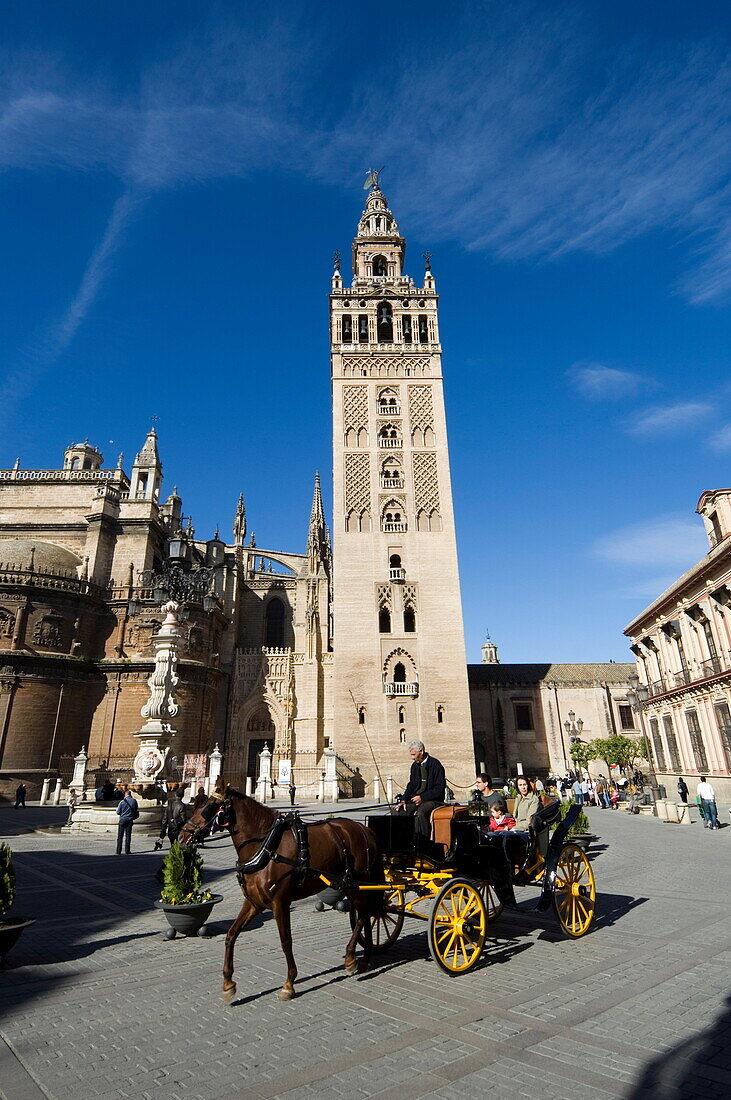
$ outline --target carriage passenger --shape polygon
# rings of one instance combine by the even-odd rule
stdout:
[[[515,819],[515,830],[528,832],[532,817],[537,813],[541,806],[540,798],[531,780],[524,776],[519,776],[516,783],[518,794],[513,805],[513,815]]]
[[[506,832],[515,828],[515,818],[508,811],[507,804],[504,799],[499,799],[493,803],[490,809],[490,817],[488,827],[488,832]]]

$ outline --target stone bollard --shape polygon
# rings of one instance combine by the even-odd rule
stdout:
[[[208,771],[209,785],[209,793],[215,789],[216,780],[221,776],[223,755],[220,750],[217,743],[215,747],[209,758],[209,767]]]
[[[246,776],[245,792],[248,797],[253,797],[254,789],[254,780],[252,776]]]
[[[380,778],[376,775],[373,780],[373,798],[376,803],[380,803],[381,799],[380,784]]]
[[[325,797],[325,773],[322,771],[319,783],[319,787],[318,798],[322,804],[324,803]]]
[[[676,811],[678,819],[678,823],[682,825],[688,825],[692,824],[690,813],[689,805],[684,803],[676,803]]]
[[[55,787],[52,800],[52,804],[57,807],[60,803],[62,784],[62,779],[58,778],[56,781]]]
[[[51,781],[50,777],[44,778],[40,800],[40,805],[43,806],[47,803],[49,794],[49,790]]]
[[[386,794],[387,800],[389,804],[393,803],[393,778],[389,775],[386,780]]]
[[[270,797],[271,783],[271,760],[272,754],[266,744],[259,755],[259,773],[257,783],[257,799],[263,803],[266,803]]]

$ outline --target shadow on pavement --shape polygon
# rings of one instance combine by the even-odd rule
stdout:
[[[626,1100],[677,1100],[681,1098],[728,1096],[731,1077],[731,996],[726,1001],[727,1009],[718,1018],[712,1027],[680,1043],[649,1063],[635,1084],[626,1095]]]

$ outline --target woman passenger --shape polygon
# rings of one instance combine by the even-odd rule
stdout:
[[[531,818],[541,807],[540,799],[531,780],[524,776],[519,776],[516,783],[518,794],[514,802],[513,813],[515,820],[515,830],[528,832]]]

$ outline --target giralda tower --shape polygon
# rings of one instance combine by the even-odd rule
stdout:
[[[350,766],[359,768],[370,792],[375,769],[366,733],[384,780],[391,774],[399,787],[404,782],[410,764],[406,743],[417,737],[444,763],[449,781],[462,785],[474,777],[474,760],[442,380],[437,294],[428,259],[422,288],[404,273],[405,242],[374,175],[352,249],[352,286],[344,287],[337,260],[330,294],[334,501],[334,749]]]

